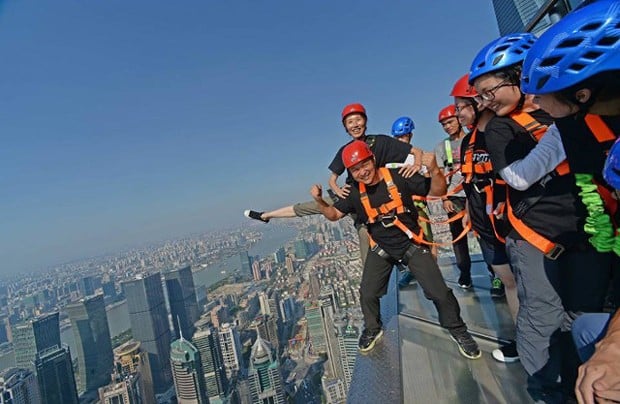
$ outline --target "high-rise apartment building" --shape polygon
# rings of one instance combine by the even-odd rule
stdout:
[[[45,404],[78,404],[79,402],[70,352],[67,346],[63,347],[57,346],[37,353],[35,360],[35,371],[42,403]]]
[[[236,327],[229,323],[223,323],[219,332],[219,341],[227,378],[229,379],[238,372],[241,367],[241,346],[238,333]]]
[[[59,312],[46,314],[26,322],[14,325],[11,331],[14,348],[16,367],[34,370],[34,362],[36,354],[50,348],[57,347],[61,345],[60,335]]]
[[[198,349],[202,364],[208,397],[212,402],[216,399],[223,399],[227,393],[228,383],[220,346],[216,329],[207,325],[205,327],[196,331],[192,339],[193,345]]]
[[[189,342],[182,337],[171,343],[171,365],[178,404],[205,404],[209,403],[199,351]]]
[[[30,369],[9,368],[0,371],[0,404],[41,404],[41,400],[35,375]]]
[[[181,333],[186,338],[191,338],[194,331],[194,324],[198,319],[200,314],[197,302],[193,277],[190,265],[170,271],[164,273],[170,308],[171,312],[175,339],[181,338]]]
[[[149,275],[139,276],[132,280],[124,282],[123,285],[126,296],[133,338],[141,343],[141,349],[148,353],[150,366],[153,377],[153,383],[156,393],[163,393],[169,388],[172,382],[172,376],[170,366],[170,347],[171,337],[161,278],[159,273],[154,273]]]
[[[281,404],[285,403],[284,391],[279,362],[273,357],[270,346],[258,334],[257,339],[251,350],[250,362],[248,372],[248,381],[251,399],[252,404],[261,404],[266,403]]]
[[[78,302],[67,305],[66,310],[71,321],[76,347],[78,362],[78,392],[95,391],[100,387],[108,384],[113,366],[113,356],[111,340],[103,294],[83,298]]]

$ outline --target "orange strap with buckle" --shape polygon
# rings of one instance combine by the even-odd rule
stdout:
[[[415,233],[405,226],[396,215],[408,212],[403,203],[399,192],[393,181],[390,170],[385,167],[379,168],[391,198],[391,201],[387,202],[376,208],[371,206],[366,190],[365,184],[359,182],[359,189],[361,202],[370,223],[376,223],[379,216],[391,213],[395,213],[392,224],[398,228],[406,234],[408,238],[419,244],[431,246],[435,245],[438,246],[450,245],[467,235],[471,227],[469,221],[461,234],[450,243],[438,243],[430,242],[424,239],[422,229],[417,233]],[[378,244],[369,236],[371,249]]]
[[[549,259],[555,259],[564,251],[564,247],[558,243],[554,243],[537,233],[515,216],[507,196],[506,205],[506,209],[509,220],[511,224],[514,228],[524,239],[544,253]]]
[[[548,128],[547,126],[540,123],[533,117],[529,113],[521,111],[510,113],[510,116],[513,120],[526,129],[533,139],[538,142],[542,139]],[[567,160],[563,160],[555,169],[555,171],[559,176],[565,175],[570,173],[570,168]]]
[[[465,183],[470,183],[472,179],[474,174],[486,174],[492,172],[492,165],[490,161],[480,162],[474,163],[473,159],[473,155],[474,151],[477,133],[477,129],[474,129],[470,138],[464,154],[463,162],[461,166],[461,171],[464,176]]]

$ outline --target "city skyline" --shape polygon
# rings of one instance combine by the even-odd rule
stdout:
[[[327,166],[335,151],[348,139],[341,126],[339,112],[349,102],[363,102],[369,110],[369,132],[387,132],[396,116],[411,114],[416,122],[415,143],[429,150],[443,135],[435,113],[452,100],[448,96],[452,83],[467,70],[472,57],[481,46],[498,35],[490,0],[471,5],[453,0],[445,0],[440,7],[404,3],[387,7],[371,1],[316,4],[273,3],[266,7],[250,1],[235,4],[188,1],[181,7],[165,1],[122,3],[117,1],[79,5],[63,0],[44,5],[5,1],[0,9],[0,49],[6,60],[0,67],[2,99],[4,143],[0,158],[5,195],[0,201],[0,219],[4,230],[0,236],[0,274],[39,270],[55,264],[110,253],[130,247],[245,223],[241,212],[249,207],[272,208],[307,199],[310,184],[328,180]],[[455,28],[479,20],[468,41],[456,43]],[[382,29],[359,29],[379,25]]]

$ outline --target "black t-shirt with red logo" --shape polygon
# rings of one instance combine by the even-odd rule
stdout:
[[[505,201],[505,187],[502,185],[496,185],[495,180],[496,174],[493,172],[483,174],[474,173],[470,182],[463,182],[463,186],[468,202],[468,211],[473,229],[483,238],[491,242],[496,238],[490,218],[487,212],[486,192],[479,192],[489,184],[494,184],[493,197],[493,207],[490,209],[495,209],[498,204]],[[484,132],[477,130],[473,147],[472,160],[472,164],[483,163],[490,161],[490,157],[487,149]],[[461,146],[461,156],[463,156],[463,164],[470,164],[465,160],[466,153],[473,134],[473,132],[464,137]],[[503,220],[495,220],[496,229],[499,235],[503,237],[508,233],[509,225]]]
[[[566,247],[586,241],[588,237],[583,230],[585,219],[587,212],[578,194],[579,190],[576,185],[573,173],[564,176],[549,175],[523,192],[508,186],[508,193],[511,205],[519,217],[531,229],[553,242],[559,243]],[[528,131],[509,117],[500,117],[496,116],[486,125],[485,138],[493,167],[496,173],[518,160],[525,158],[530,151],[536,146],[537,142]],[[538,122],[547,125],[552,124],[552,118],[541,109],[530,113]],[[523,239],[513,228],[509,234],[512,238]]]
[[[401,196],[404,205],[410,212],[397,215],[407,228],[416,233],[420,232],[417,212],[412,199],[412,195],[426,196],[430,189],[430,180],[417,173],[408,179],[398,174],[398,169],[390,169],[393,180]],[[378,222],[368,224],[368,232],[377,244],[393,257],[398,258],[402,257],[411,244],[411,240],[397,226],[387,227]],[[351,187],[350,193],[347,198],[336,201],[333,206],[341,212],[346,214],[351,213],[357,213],[359,223],[365,223],[369,220],[361,201],[359,188]],[[385,181],[381,181],[373,186],[366,186],[366,191],[371,206],[376,208],[391,200]]]

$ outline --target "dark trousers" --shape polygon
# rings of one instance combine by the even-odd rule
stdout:
[[[437,309],[440,325],[452,332],[460,332],[468,329],[460,316],[460,307],[451,289],[448,288],[442,276],[438,266],[428,249],[412,245],[411,256],[408,261],[407,266],[415,277],[422,288],[426,297],[432,301]],[[360,303],[364,317],[365,329],[376,331],[382,327],[380,315],[380,297],[386,293],[389,279],[395,260],[381,258],[375,251],[370,251],[367,256],[360,287]]]
[[[467,276],[471,276],[471,262],[468,245],[468,239],[467,235],[452,245],[455,256],[457,266],[460,271],[461,275]],[[464,230],[462,220],[455,220],[449,224],[452,240],[456,239]],[[451,218],[465,208],[465,198],[452,197],[450,200],[458,211],[454,213],[448,213],[448,217]]]

